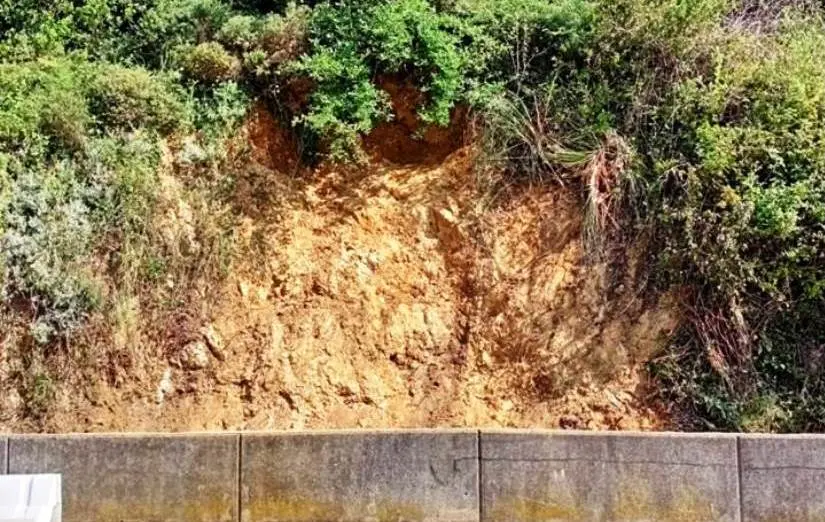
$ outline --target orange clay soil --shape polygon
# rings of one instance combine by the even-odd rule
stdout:
[[[269,430],[274,429],[502,426],[595,429],[664,429],[669,421],[647,398],[643,365],[676,325],[677,310],[666,298],[647,304],[632,292],[633,284],[608,286],[608,267],[584,262],[581,239],[581,202],[567,190],[548,186],[521,187],[491,199],[475,178],[471,147],[417,147],[398,143],[398,128],[381,128],[368,146],[376,158],[360,168],[338,169],[329,166],[299,175],[271,118],[261,114],[250,126],[254,160],[237,188],[237,204],[245,216],[237,231],[253,248],[237,262],[222,287],[208,289],[198,335],[156,347],[145,338],[126,368],[113,377],[86,377],[60,387],[45,422],[35,429],[15,415],[6,415],[0,426],[10,430],[91,431]],[[399,155],[381,147],[438,153],[406,165],[388,162]]]

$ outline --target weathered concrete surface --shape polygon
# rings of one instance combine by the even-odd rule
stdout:
[[[825,522],[825,436],[794,436],[790,437],[744,436],[740,438],[740,455],[742,471],[742,487],[743,521],[748,522]]]
[[[242,435],[242,521],[247,522],[478,522],[478,432],[442,432],[288,434],[276,435]]]
[[[8,442],[8,438],[0,435],[0,474],[6,474],[7,470],[7,456]]]
[[[481,432],[482,520],[486,522],[687,522],[739,522],[736,438],[724,435],[708,436],[599,434]]]
[[[63,522],[237,522],[239,435],[174,436],[12,436],[9,446],[9,473],[61,473],[63,478]]]

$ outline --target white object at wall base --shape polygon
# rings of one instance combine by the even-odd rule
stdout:
[[[61,476],[56,474],[46,474],[42,475],[0,475],[0,522],[61,522],[62,505],[61,486]]]

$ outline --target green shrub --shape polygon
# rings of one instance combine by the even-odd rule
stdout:
[[[143,263],[142,258],[147,253],[160,158],[159,138],[172,132],[190,128],[193,121],[212,142],[226,135],[244,114],[249,98],[234,82],[192,91],[185,90],[174,73],[154,73],[134,65],[135,61],[162,68],[173,49],[213,37],[226,18],[227,4],[209,1],[184,2],[100,0],[78,4],[55,3],[43,12],[18,16],[0,4],[0,23],[6,31],[0,38],[0,53],[7,60],[0,64],[0,289],[3,306],[25,298],[33,312],[30,332],[35,340],[44,344],[83,325],[87,317],[104,304],[113,287],[128,284],[127,293],[142,282],[121,280]],[[62,56],[30,59],[44,53]]]
[[[154,197],[159,151],[153,140],[147,141],[138,135],[122,138],[102,138],[90,140],[83,154],[73,159],[58,160],[52,167],[27,168],[19,162],[12,162],[8,170],[12,181],[4,197],[0,250],[3,254],[3,294],[8,297],[23,296],[30,300],[36,311],[37,332],[43,342],[53,334],[67,332],[80,325],[88,314],[101,304],[101,279],[107,267],[98,263],[101,255],[113,263],[119,263],[119,253],[124,241],[145,235]]]
[[[596,26],[597,16],[596,3],[583,0],[559,0],[555,1],[537,0],[457,0],[451,9],[461,21],[460,28],[463,38],[470,41],[467,52],[471,74],[478,83],[501,84],[515,91],[528,87],[536,87],[584,57],[591,46]]]
[[[77,165],[65,162],[45,171],[33,172],[18,166],[11,168],[14,180],[5,209],[3,234],[0,246],[4,254],[4,296],[21,295],[28,297],[37,311],[39,323],[55,330],[66,330],[78,325],[97,302],[97,291],[91,278],[91,247],[94,230],[88,205],[89,189],[78,181]]]
[[[194,110],[196,127],[209,137],[217,139],[227,137],[239,127],[247,113],[250,103],[249,95],[234,82],[226,82],[217,87],[207,95],[196,101],[196,106]]]
[[[310,57],[303,60],[298,71],[309,76],[317,85],[311,96],[309,111],[296,119],[296,123],[303,123],[314,132],[328,141],[330,146],[330,154],[333,158],[341,160],[348,158],[359,149],[359,136],[371,130],[376,121],[387,118],[389,111],[389,101],[387,95],[381,91],[372,83],[370,70],[352,49],[317,51]]]
[[[226,159],[228,149],[226,145],[235,135],[248,111],[250,104],[249,94],[232,81],[220,84],[210,91],[195,94],[191,99],[191,111],[194,116],[194,125],[198,131],[197,135],[188,138],[178,156],[183,164],[206,166]]]
[[[682,168],[686,196],[670,202],[665,217],[669,225],[682,230],[674,235],[667,248],[675,256],[686,254],[692,271],[724,300],[757,297],[785,302],[820,297],[823,281],[818,274],[820,267],[818,251],[825,245],[817,231],[825,219],[824,195],[825,181],[825,152],[820,145],[825,132],[825,34],[818,28],[806,25],[789,27],[772,38],[737,42],[714,58],[713,74],[700,84],[690,79],[681,88],[677,106],[690,109],[681,119],[692,124],[683,136],[685,150],[692,149],[693,163]]]
[[[168,65],[179,48],[183,46],[196,45],[212,39],[231,16],[231,10],[229,4],[220,0],[155,0],[137,24],[134,37],[129,38],[130,44],[128,55],[132,57],[139,63],[151,68],[163,68]]]
[[[200,44],[188,50],[184,55],[182,59],[183,70],[187,76],[201,83],[212,84],[231,80],[237,77],[240,71],[240,61],[224,49],[222,45],[216,42],[209,42]]]
[[[37,329],[42,340],[47,340],[52,333],[64,332],[80,325],[88,313],[100,304],[100,271],[106,269],[94,260],[104,251],[114,247],[115,254],[130,234],[143,234],[152,205],[159,154],[157,146],[139,136],[89,139],[83,152],[72,157],[55,158],[53,165],[39,165],[35,162],[9,161],[5,171],[6,186],[3,197],[0,244],[3,263],[3,294],[8,297],[16,295],[28,298],[37,312]],[[110,236],[117,240],[110,245],[105,239]]]
[[[73,149],[80,143],[90,122],[85,96],[90,73],[87,67],[64,60],[41,60],[22,64],[0,64],[0,144],[11,149],[46,147],[48,145]]]
[[[445,15],[437,13],[432,5],[425,0],[409,0],[382,4],[373,9],[366,36],[366,44],[374,48],[367,51],[374,56],[381,71],[392,74],[412,72],[420,77],[421,89],[428,99],[427,104],[418,110],[423,122],[445,126],[449,123],[451,110],[461,97],[467,58],[460,47],[458,37],[447,29],[452,20]]]
[[[9,60],[29,60],[37,57],[62,52],[65,40],[71,35],[72,27],[69,15],[73,8],[73,4],[65,0],[58,0],[47,5],[36,0],[22,0],[18,2],[5,1],[0,4],[0,59]]]
[[[91,141],[85,151],[81,166],[87,174],[86,182],[93,188],[93,198],[88,202],[93,211],[94,221],[101,233],[115,235],[120,240],[125,240],[129,234],[145,234],[155,197],[155,189],[157,185],[157,169],[160,162],[160,148],[153,134],[145,131],[123,136],[97,138]]]
[[[825,283],[821,253],[825,247],[825,152],[820,145],[825,134],[825,35],[820,21],[788,22],[773,35],[739,36],[716,49],[705,76],[682,81],[670,110],[679,124],[676,138],[680,155],[658,160],[666,169],[666,184],[676,189],[665,191],[658,223],[664,246],[662,259],[672,281],[693,286],[702,305],[728,320],[711,336],[700,315],[687,349],[676,347],[680,364],[655,370],[664,376],[664,388],[673,401],[686,406],[711,424],[730,428],[765,427],[762,417],[774,415],[769,429],[806,429],[823,424],[822,405],[791,399],[794,393],[804,396],[822,386],[818,373],[809,373],[803,361],[818,350],[792,332],[806,322],[812,329],[821,326],[821,315],[809,312],[821,308]],[[709,351],[722,338],[735,336],[742,337],[711,364]],[[703,398],[710,396],[730,410],[723,416]],[[694,379],[696,371],[710,375],[704,382]],[[732,318],[741,317],[740,325],[731,329]],[[819,419],[807,415],[811,407]],[[793,370],[793,378],[781,376]]]
[[[32,334],[37,341],[44,343],[83,324],[87,315],[100,306],[107,262],[116,262],[119,250],[129,238],[143,235],[153,200],[155,173],[159,160],[156,132],[168,132],[186,122],[179,89],[144,70],[86,63],[80,60],[64,58],[0,64],[0,277],[3,303],[22,298],[29,300],[33,311]]]
[[[737,370],[726,364],[720,364],[719,345],[707,345],[699,342],[705,332],[699,332],[690,324],[675,338],[665,354],[651,362],[650,368],[660,385],[660,396],[673,406],[683,427],[688,429],[761,432],[821,432],[825,426],[825,379],[823,375],[823,311],[821,303],[807,302],[776,315],[764,326],[749,360]],[[735,372],[747,372],[746,379]]]
[[[92,111],[103,125],[110,129],[132,130],[143,127],[154,129],[164,133],[172,132],[185,121],[185,109],[180,92],[167,81],[142,69],[116,66],[107,66],[102,68],[90,87],[90,105]]]
[[[232,4],[244,12],[253,12],[258,14],[279,13],[283,12],[296,3],[295,0],[233,0]],[[319,2],[315,0],[299,0],[299,3],[313,5]]]
[[[311,11],[304,6],[298,6],[291,2],[282,15],[270,14],[261,21],[260,32],[255,46],[265,52],[271,65],[281,65],[296,59],[307,50],[308,26]]]
[[[259,21],[256,17],[249,15],[235,15],[228,19],[218,31],[217,38],[227,48],[242,52],[250,49],[255,43],[258,37],[259,29]]]
[[[359,135],[369,131],[376,122],[387,118],[389,114],[386,95],[381,92],[372,81],[376,74],[410,73],[419,79],[422,90],[427,94],[428,103],[419,110],[423,120],[444,125],[449,121],[450,110],[462,94],[462,71],[466,63],[458,45],[459,39],[449,31],[449,16],[438,13],[427,0],[404,0],[396,2],[356,2],[333,5],[326,4],[316,7],[311,16],[309,28],[311,50],[292,71],[310,77],[315,83],[315,89],[311,96],[309,110],[298,121],[329,142],[333,156],[340,158],[357,151]]]
[[[211,37],[229,16],[229,4],[218,0],[96,0],[85,2],[58,1],[45,3],[27,0],[0,3],[0,55],[17,61],[34,59],[41,56],[72,52],[78,52],[96,59],[112,61],[120,60],[137,62],[152,68],[164,67],[172,50],[183,44],[193,44]]]
[[[503,2],[464,0],[439,8],[429,0],[394,1],[345,2],[320,5],[313,10],[309,25],[310,49],[292,72],[309,76],[315,83],[308,110],[298,121],[329,142],[334,153],[340,156],[357,146],[359,136],[389,115],[386,100],[373,83],[377,76],[398,76],[412,81],[426,95],[417,112],[424,124],[448,125],[452,108],[463,101],[482,106],[494,93],[506,88],[518,91],[523,87],[536,88],[574,63],[586,57],[595,22],[594,4],[581,0],[510,0]]]

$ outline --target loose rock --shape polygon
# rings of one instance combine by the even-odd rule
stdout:
[[[203,328],[201,332],[208,348],[214,357],[220,361],[225,361],[225,356],[223,342],[221,338],[211,325],[207,326],[208,327]]]
[[[210,362],[209,355],[209,351],[206,345],[200,341],[196,341],[185,346],[182,352],[181,361],[184,368],[191,370],[200,370],[208,367]]]

